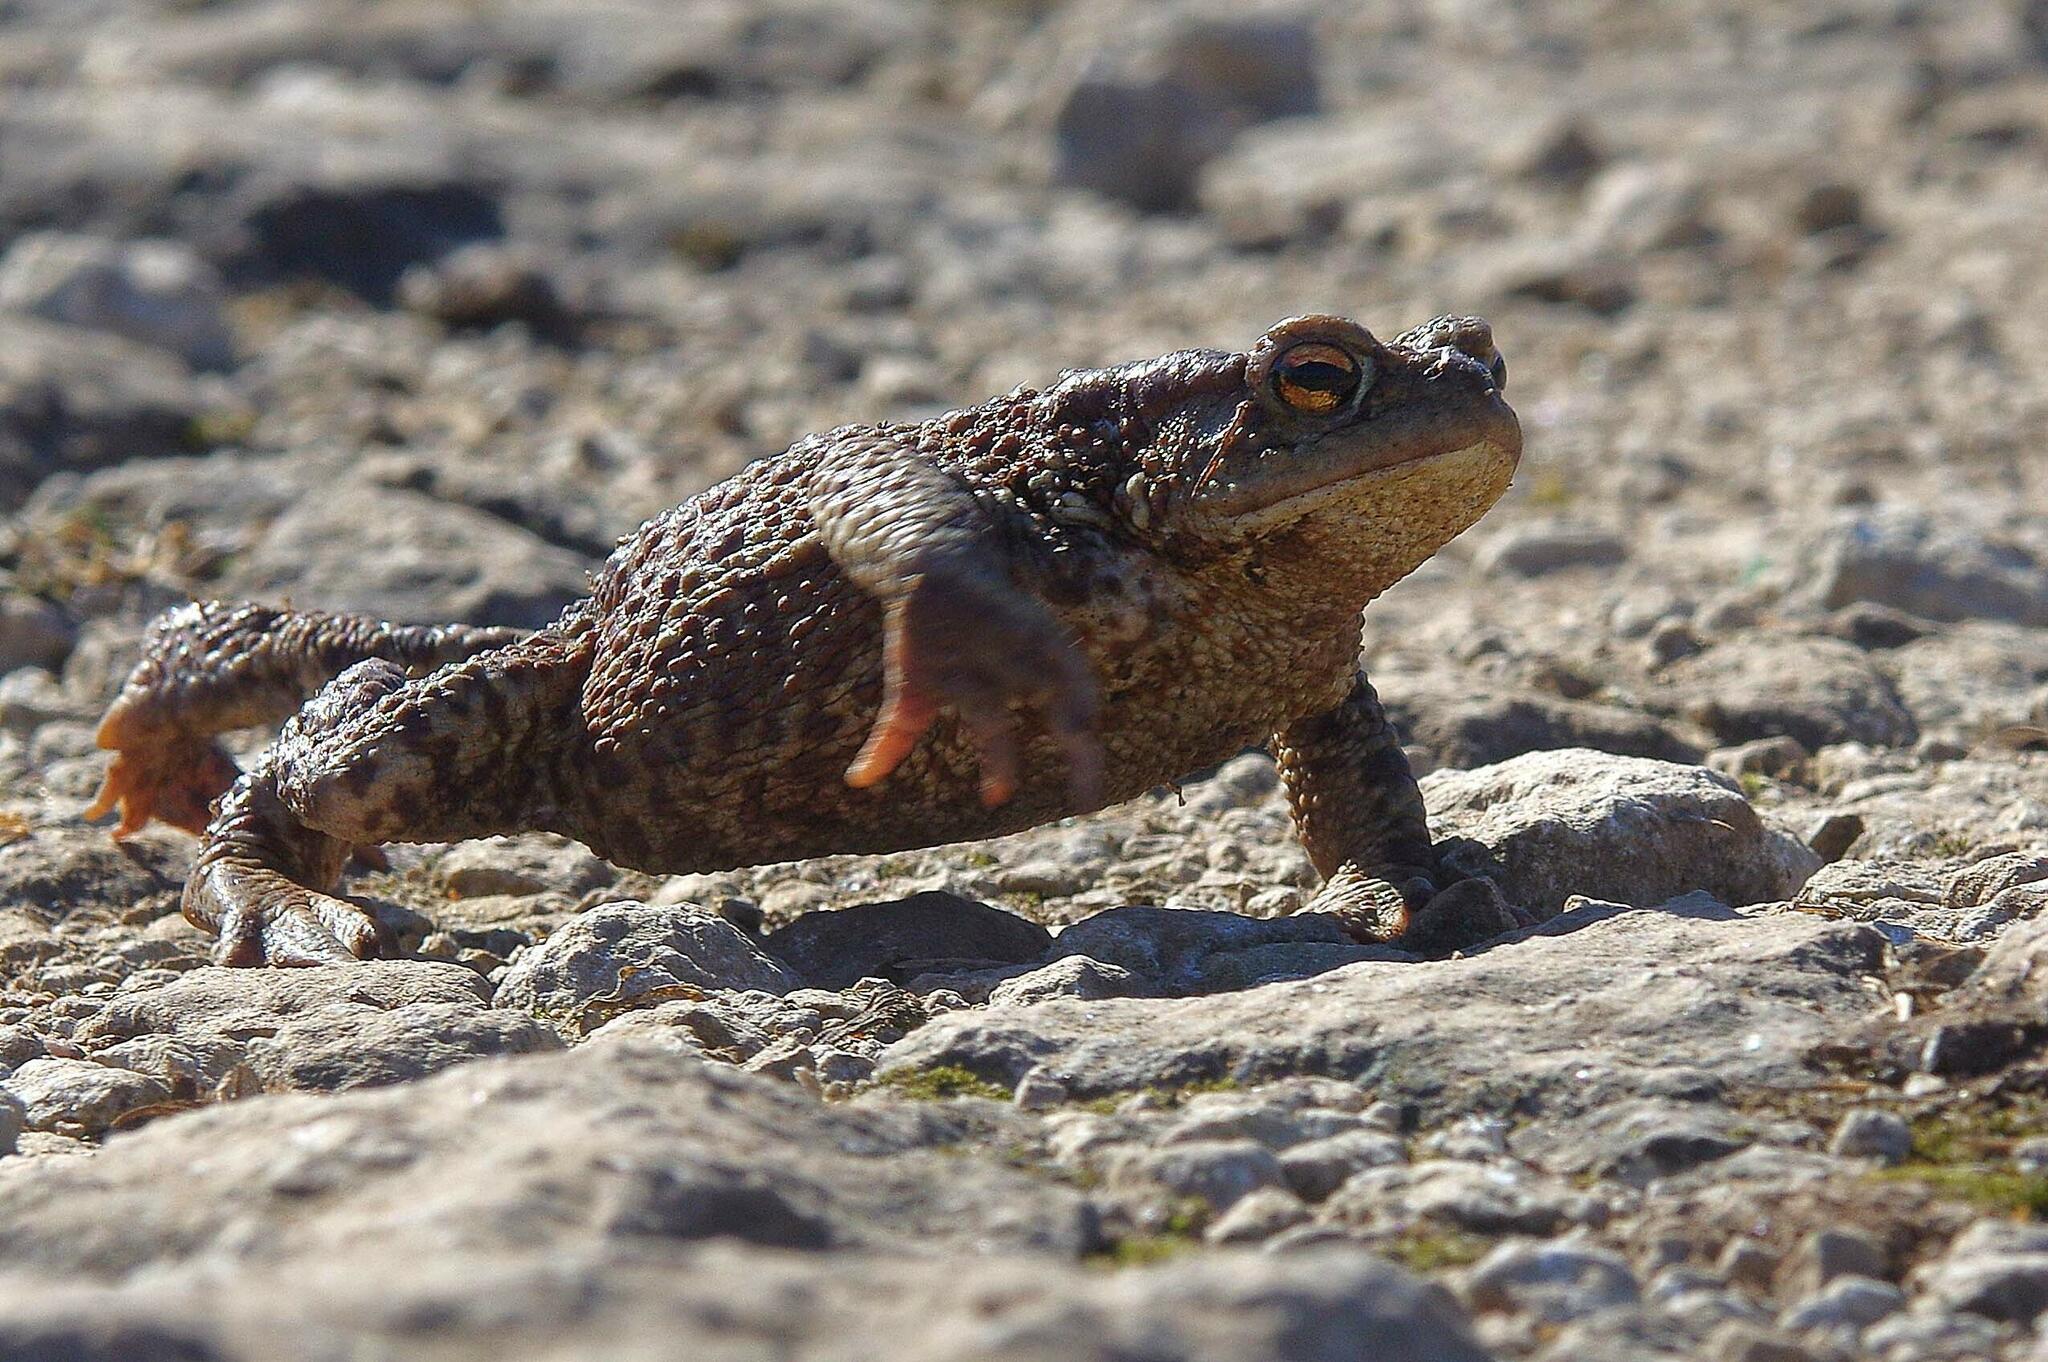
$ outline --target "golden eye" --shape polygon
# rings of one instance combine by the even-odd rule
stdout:
[[[1270,383],[1275,394],[1288,408],[1311,415],[1324,415],[1335,411],[1351,398],[1360,386],[1362,375],[1359,360],[1343,348],[1324,342],[1303,342],[1282,353],[1273,364]]]

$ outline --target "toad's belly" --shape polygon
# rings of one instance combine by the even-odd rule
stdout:
[[[703,656],[644,656],[634,675],[659,678],[636,693],[633,706],[595,707],[574,785],[583,792],[565,830],[619,864],[661,873],[700,871],[839,853],[882,853],[1002,835],[1079,812],[1071,800],[1065,758],[1030,711],[1019,712],[1021,780],[1012,799],[991,810],[979,798],[979,760],[946,712],[893,773],[874,787],[855,789],[843,777],[876,719],[883,695],[880,609],[851,586],[810,613],[799,637],[759,638],[750,650],[720,653],[732,666],[705,665]],[[1104,755],[1104,794],[1112,804],[1206,768],[1264,740],[1304,709],[1289,678],[1256,681],[1202,669],[1186,647],[1155,648],[1134,667],[1129,656],[1093,658],[1103,695],[1097,731]]]

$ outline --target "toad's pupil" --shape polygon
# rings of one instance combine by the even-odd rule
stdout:
[[[1341,395],[1355,379],[1355,371],[1328,362],[1309,361],[1289,365],[1283,372],[1283,380],[1291,386],[1319,394]]]

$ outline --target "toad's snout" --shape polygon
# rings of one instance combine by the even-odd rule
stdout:
[[[1461,318],[1453,328],[1439,338],[1441,344],[1467,358],[1474,360],[1488,372],[1497,390],[1504,390],[1507,382],[1507,367],[1505,359],[1496,344],[1489,324],[1478,318]]]

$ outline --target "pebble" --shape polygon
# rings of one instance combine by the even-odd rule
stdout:
[[[1906,1300],[1905,1293],[1891,1283],[1864,1276],[1846,1275],[1835,1278],[1815,1293],[1804,1297],[1789,1307],[1779,1319],[1780,1326],[1794,1331],[1846,1329],[1852,1333],[1875,1323],[1902,1308]]]
[[[1866,1109],[1844,1114],[1829,1141],[1829,1152],[1848,1158],[1875,1158],[1889,1166],[1904,1162],[1912,1151],[1912,1131],[1903,1118],[1889,1111]]]

